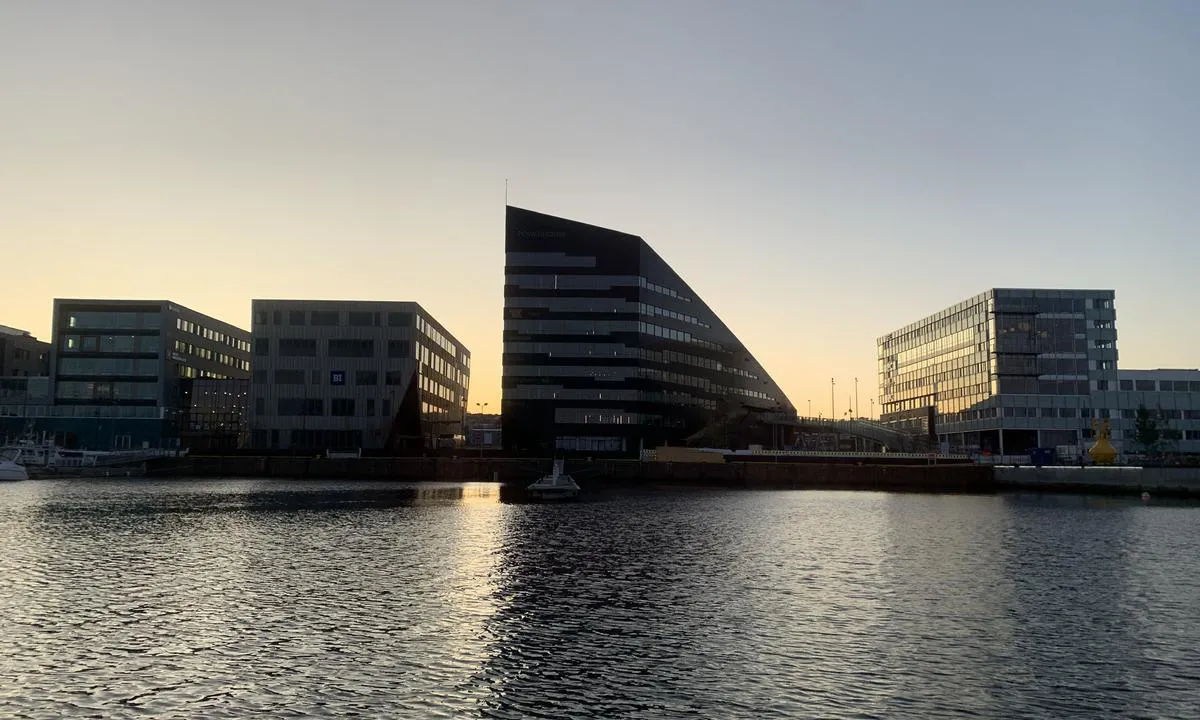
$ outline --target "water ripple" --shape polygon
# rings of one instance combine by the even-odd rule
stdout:
[[[852,493],[634,493],[563,506],[512,505],[491,485],[414,485],[259,482],[34,482],[0,485],[0,715],[14,717],[277,717],[686,718],[1071,718],[1190,717],[1200,713],[1200,581],[1192,563],[1200,546],[1196,508],[1052,497],[946,497]]]

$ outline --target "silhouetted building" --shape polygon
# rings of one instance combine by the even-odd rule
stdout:
[[[775,447],[786,444],[796,412],[786,396],[734,334],[656,252],[638,236],[513,207],[507,208],[504,298],[502,432],[505,449],[543,455],[562,453],[631,455],[664,444],[743,446],[753,442]]]
[[[38,340],[26,331],[0,325],[0,377],[48,376],[49,368],[50,344]]]
[[[416,302],[293,300],[254,300],[252,304],[254,361],[251,389],[251,445],[256,448],[285,450],[370,449],[412,450],[461,443],[469,382],[470,353]]]

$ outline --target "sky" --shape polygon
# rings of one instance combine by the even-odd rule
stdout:
[[[836,378],[836,414],[848,410],[857,376],[859,414],[868,415],[877,392],[876,337],[991,287],[1115,288],[1121,368],[1200,367],[1200,139],[1200,3],[1113,0],[711,2],[703,0],[339,2],[171,2],[0,2],[0,322],[49,338],[53,297],[167,298],[248,329],[251,298],[417,300],[472,351],[471,410],[497,408],[500,392],[505,182],[513,205],[640,235],[665,258],[752,351],[801,411],[830,413],[830,378]]]

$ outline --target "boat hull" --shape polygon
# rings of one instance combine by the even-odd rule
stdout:
[[[6,461],[0,463],[0,481],[17,481],[30,479],[27,470],[22,466],[18,464]]]

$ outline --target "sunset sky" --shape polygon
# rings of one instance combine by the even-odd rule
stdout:
[[[0,7],[0,320],[48,339],[53,297],[166,298],[248,328],[251,297],[417,300],[473,351],[471,403],[499,404],[505,179],[511,204],[643,236],[736,332],[802,411],[830,413],[830,377],[837,377],[838,413],[846,411],[856,375],[862,414],[876,394],[875,337],[988,288],[1023,286],[1116,288],[1121,367],[1200,367],[1200,3],[1118,0],[965,2],[704,2],[697,0],[494,2],[4,2]]]

